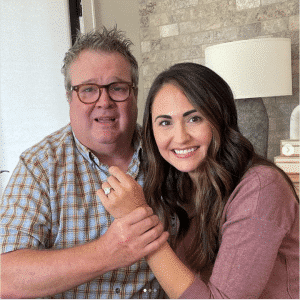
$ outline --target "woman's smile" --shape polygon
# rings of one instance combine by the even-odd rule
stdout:
[[[184,150],[176,149],[172,150],[178,158],[187,158],[193,155],[194,155],[196,150],[200,148],[198,147],[192,147],[194,148],[182,149]]]

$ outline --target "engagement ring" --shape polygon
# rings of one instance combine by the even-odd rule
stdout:
[[[111,187],[108,187],[103,189],[106,196],[107,195],[110,193]]]

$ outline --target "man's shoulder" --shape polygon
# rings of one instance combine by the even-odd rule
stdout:
[[[58,153],[63,150],[65,150],[67,146],[73,145],[73,138],[72,129],[70,124],[65,126],[43,138],[41,141],[24,151],[20,156],[25,160],[30,160],[34,157],[39,157],[44,158],[50,153]]]

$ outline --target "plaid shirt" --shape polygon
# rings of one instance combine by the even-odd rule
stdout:
[[[24,248],[39,249],[61,249],[77,246],[96,239],[105,233],[114,219],[105,209],[96,195],[96,191],[101,187],[101,182],[105,181],[109,175],[108,166],[103,164],[84,146],[73,136],[71,125],[67,126],[52,134],[22,154],[3,195],[0,211],[1,222],[0,233],[0,240],[2,248],[2,253]],[[51,298],[162,298],[166,296],[150,269],[146,261],[143,259],[127,268],[122,268],[104,274],[98,278],[63,293],[51,296]],[[139,184],[143,185],[143,176],[139,170],[141,145],[140,138],[136,138],[134,145],[135,151],[127,173],[137,180]]]

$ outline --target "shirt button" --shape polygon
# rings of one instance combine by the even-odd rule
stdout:
[[[116,288],[115,291],[118,295],[120,292],[120,288]]]

